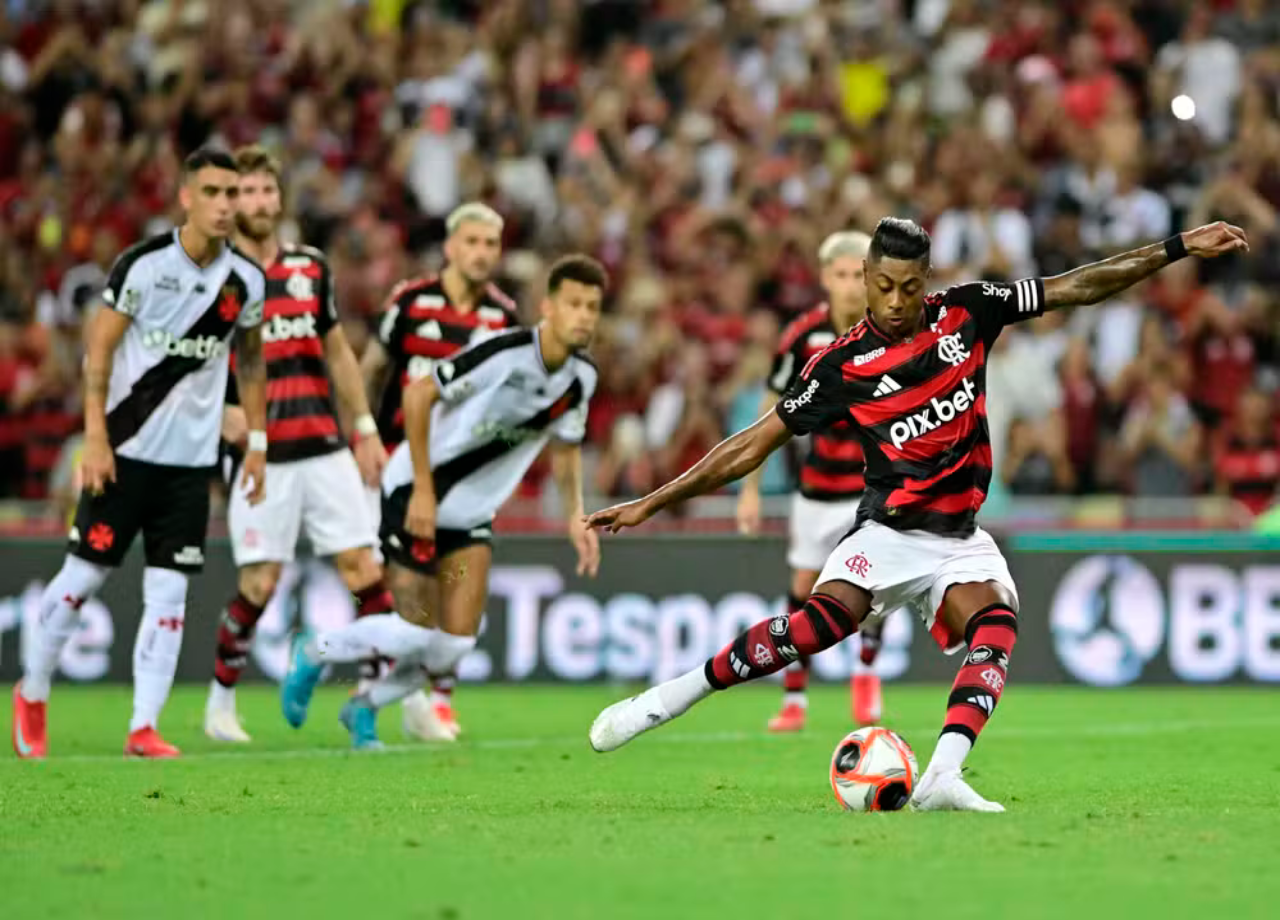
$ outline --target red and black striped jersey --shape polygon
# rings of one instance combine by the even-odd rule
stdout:
[[[817,501],[839,501],[858,496],[864,489],[864,458],[856,431],[848,421],[838,421],[829,427],[813,433],[807,453],[801,466],[799,487],[802,494]],[[803,313],[786,327],[775,355],[769,382],[770,389],[780,395],[786,392],[814,356],[836,341],[839,336],[831,320],[829,305],[824,303]]]
[[[313,247],[285,245],[272,265],[266,268],[266,295],[262,328],[267,377],[268,425],[268,461],[274,463],[292,462],[330,453],[344,447],[333,402],[323,339],[337,322],[330,271],[324,255]],[[233,386],[228,390],[228,403],[239,401]]]
[[[437,361],[451,356],[469,344],[477,333],[519,326],[515,302],[491,283],[473,309],[463,312],[450,303],[439,275],[405,280],[392,290],[378,322],[378,337],[394,370],[395,378],[388,382],[379,404],[377,418],[381,438],[389,451],[403,439],[402,391],[408,384],[429,374]]]
[[[1005,325],[1041,315],[1045,307],[1043,281],[1032,279],[1009,284],[977,283],[960,285],[924,298],[925,329],[907,340],[892,341],[868,317],[809,362],[775,409],[790,431],[804,435],[841,421],[854,424],[866,458],[866,487],[853,529],[870,519],[899,530],[922,530],[944,536],[965,536],[975,532],[975,516],[986,497],[992,475],[992,457],[986,416],[985,375],[988,352]]]

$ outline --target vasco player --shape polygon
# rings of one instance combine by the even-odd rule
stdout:
[[[788,611],[800,610],[825,562],[853,520],[864,485],[864,460],[854,427],[845,421],[813,434],[800,474],[799,488],[792,501],[788,558],[791,574]],[[866,291],[863,264],[872,240],[861,232],[838,232],[828,237],[818,249],[822,283],[829,300],[799,316],[784,330],[760,410],[761,415],[771,410],[814,356],[848,331],[865,315]],[[881,683],[870,667],[879,649],[879,631],[865,627],[861,633],[860,661],[850,682],[853,721],[869,726],[879,720],[881,711]],[[783,709],[769,721],[769,730],[778,732],[803,730],[807,711],[806,689],[811,665],[808,656],[802,656],[785,668]],[[746,475],[738,504],[737,515],[740,532],[751,534],[758,532],[760,517],[759,468]]]
[[[1018,598],[1006,564],[993,539],[974,524],[993,474],[985,404],[985,371],[988,352],[1004,326],[1062,307],[1099,303],[1188,254],[1204,258],[1249,249],[1244,232],[1220,222],[1050,278],[1021,280],[1012,284],[976,282],[925,295],[930,271],[930,238],[917,224],[887,217],[876,228],[867,262],[868,316],[810,363],[773,412],[715,448],[688,472],[642,499],[592,514],[587,523],[614,531],[639,524],[664,507],[713,490],[747,473],[794,435],[817,431],[839,420],[854,420],[867,458],[867,488],[852,528],[829,558],[802,610],[755,624],[699,668],[605,709],[590,728],[590,742],[597,751],[611,751],[643,732],[671,720],[711,693],[776,671],[800,655],[820,653],[900,605],[914,608],[941,646],[950,652],[969,646],[948,700],[942,733],[911,800],[917,810],[1004,811],[1001,805],[984,799],[961,779],[961,766],[1000,699],[1016,638]]]
[[[315,554],[330,557],[362,613],[391,611],[392,600],[373,552],[377,531],[362,497],[362,478],[376,484],[387,459],[367,402],[356,358],[337,319],[330,269],[322,253],[310,247],[281,245],[276,233],[283,216],[281,167],[276,159],[259,146],[247,146],[235,152],[240,177],[235,244],[265,268],[266,280],[263,332],[267,379],[267,474],[273,486],[263,503],[251,505],[241,490],[232,490],[228,514],[233,553],[238,570],[238,591],[225,610],[218,628],[214,678],[206,707],[205,733],[216,741],[249,742],[236,713],[234,689],[247,660],[254,629],[277,586],[283,565],[293,561],[300,529],[304,527]],[[341,437],[331,387],[355,420],[354,456]],[[242,411],[229,404],[228,415]]]
[[[402,442],[404,435],[402,391],[413,382],[428,376],[436,363],[457,353],[478,335],[519,325],[515,303],[490,281],[501,257],[502,216],[482,202],[469,202],[455,209],[446,220],[447,237],[443,247],[447,263],[439,275],[408,279],[394,288],[380,317],[377,338],[371,341],[362,358],[362,369],[371,399],[378,407],[378,428],[389,451]],[[427,740],[454,740],[460,731],[452,705],[453,675],[434,678],[430,702],[422,692],[405,699],[405,732]],[[376,520],[380,512],[381,497],[376,486],[367,493]],[[361,669],[367,675],[376,672],[375,663],[365,662]]]
[[[216,462],[228,370],[227,343],[234,333],[240,386],[249,432],[241,485],[255,504],[263,498],[267,444],[265,378],[260,329],[265,280],[262,269],[228,242],[234,223],[239,178],[232,157],[223,151],[200,150],[185,160],[179,196],[186,218],[181,228],[133,245],[118,258],[88,332],[85,365],[85,442],[82,461],[83,489],[70,539],[70,553],[41,598],[38,629],[14,694],[13,743],[19,757],[36,758],[46,755],[46,704],[59,655],[77,624],[79,607],[100,588],[140,532],[144,539],[143,613],[134,650],[134,703],[125,754],[163,759],[180,754],[156,729],[173,680],[183,634],[188,575],[202,570],[213,468]]]
[[[383,476],[382,545],[399,614],[368,616],[299,645],[282,688],[282,706],[289,723],[300,726],[325,662],[348,662],[382,654],[396,659],[396,669],[347,702],[341,716],[357,749],[377,747],[376,711],[420,689],[431,675],[450,674],[474,645],[486,601],[494,514],[514,491],[544,446],[551,442],[552,470],[564,507],[569,535],[578,555],[578,574],[596,575],[600,551],[595,533],[583,524],[580,444],[585,435],[588,403],[598,381],[597,369],[584,354],[598,322],[607,276],[602,266],[586,256],[565,256],[552,265],[537,327],[500,332],[435,365],[431,375],[410,385],[404,393],[407,440],[395,450]]]

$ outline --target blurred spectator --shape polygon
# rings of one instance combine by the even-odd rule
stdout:
[[[1156,364],[1145,379],[1142,395],[1126,415],[1121,432],[1122,457],[1128,469],[1129,490],[1136,496],[1188,496],[1195,493],[1198,483],[1202,434],[1200,425],[1185,398],[1176,389],[1172,370],[1166,365]]]
[[[1255,515],[1269,508],[1275,499],[1280,482],[1280,440],[1277,436],[1275,415],[1269,395],[1255,389],[1247,389],[1240,393],[1233,419],[1214,455],[1215,484],[1217,492],[1230,496],[1243,504]]]

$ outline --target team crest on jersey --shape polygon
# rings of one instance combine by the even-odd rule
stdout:
[[[965,346],[959,333],[940,336],[938,343],[938,354],[940,359],[954,367],[958,367],[969,359],[970,353]]]
[[[290,274],[285,284],[285,289],[289,296],[296,300],[308,300],[314,298],[314,288],[311,279],[304,274],[295,272]]]
[[[229,323],[235,321],[239,314],[242,306],[238,298],[235,288],[230,285],[223,285],[218,306],[219,315],[222,320]]]

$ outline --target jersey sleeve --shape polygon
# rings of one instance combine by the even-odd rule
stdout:
[[[841,368],[842,362],[838,349],[828,349],[817,356],[797,375],[776,405],[775,410],[789,430],[796,435],[804,435],[828,426],[848,416],[848,401],[846,395],[846,386]]]
[[[132,318],[140,315],[145,308],[148,299],[146,294],[150,288],[150,271],[146,262],[136,257],[130,249],[117,258],[110,271],[107,284],[101,295],[101,300],[107,307]]]
[[[1005,326],[1042,316],[1045,311],[1044,285],[1042,279],[1032,278],[1009,283],[977,282],[959,285],[948,289],[943,296],[943,304],[963,307],[972,315],[988,341],[993,340]]]
[[[443,401],[450,404],[460,403],[477,390],[499,384],[504,374],[505,363],[496,356],[505,353],[511,333],[500,333],[474,340],[465,348],[449,358],[436,360],[431,372]]]
[[[319,305],[317,320],[317,331],[319,336],[323,338],[338,322],[338,316],[331,269],[326,259],[316,258],[320,273],[317,294]]]
[[[589,366],[578,376],[582,386],[582,394],[579,402],[556,421],[552,429],[552,435],[557,441],[567,444],[581,444],[585,439],[586,435],[589,403],[596,389],[597,377],[594,367]]]
[[[402,283],[393,290],[377,320],[377,339],[389,355],[398,355],[401,351],[403,332],[401,298],[404,287]]]
[[[263,320],[266,285],[265,274],[261,268],[255,264],[253,270],[248,272],[245,281],[247,292],[247,300],[236,321],[236,325],[243,329],[250,329],[260,326]]]

